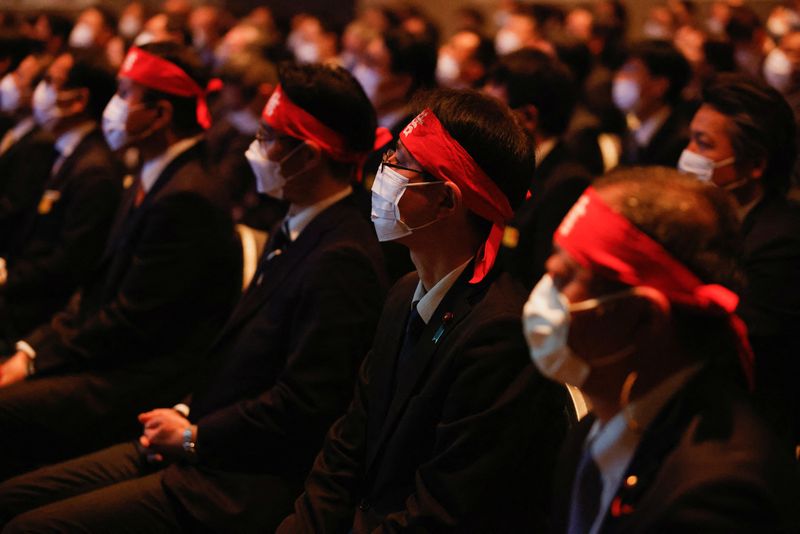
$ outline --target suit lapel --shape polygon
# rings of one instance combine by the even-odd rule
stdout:
[[[269,299],[276,290],[281,287],[284,280],[296,270],[297,265],[311,254],[321,240],[331,229],[339,225],[341,220],[347,215],[352,199],[352,195],[325,210],[312,220],[308,225],[283,253],[269,260],[262,273],[264,277],[259,285],[257,279],[253,280],[234,311],[218,340],[224,337],[233,329],[247,320],[251,315],[259,310],[263,302]],[[263,254],[267,254],[267,247]],[[265,261],[262,255],[261,261]]]
[[[446,343],[450,333],[469,315],[473,305],[473,299],[489,286],[489,279],[475,285],[467,284],[474,268],[470,264],[439,305],[420,336],[410,360],[396,378],[396,387],[378,438],[367,458],[367,470],[368,472],[385,442],[391,435],[411,396],[424,376],[429,376],[426,372],[433,357]],[[392,363],[391,370],[393,375],[400,341],[395,345],[394,358],[389,359]],[[405,326],[405,320],[400,323]]]

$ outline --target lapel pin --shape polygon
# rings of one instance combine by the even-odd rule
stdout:
[[[432,340],[435,344],[438,343],[445,330],[445,325],[452,320],[454,316],[452,312],[446,312],[442,318],[442,323],[437,330],[433,336]]]

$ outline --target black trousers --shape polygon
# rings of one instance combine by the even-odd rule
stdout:
[[[161,466],[149,464],[136,443],[125,443],[60,464],[46,467],[6,481],[0,485],[0,525],[3,533],[78,532],[156,533],[180,531],[185,522],[182,518],[180,506],[163,488]]]

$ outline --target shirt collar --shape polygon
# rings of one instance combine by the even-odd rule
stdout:
[[[168,165],[180,155],[188,150],[201,140],[202,134],[196,136],[183,139],[171,145],[160,155],[145,162],[142,166],[140,177],[143,190],[147,193],[151,189],[161,174]]]
[[[425,324],[429,323],[434,313],[445,296],[453,286],[467,266],[472,262],[472,257],[470,259],[446,275],[435,284],[431,289],[426,291],[421,280],[418,283],[416,290],[412,299],[412,303],[416,303],[417,307],[417,311]]]
[[[747,216],[763,199],[764,195],[763,191],[761,191],[750,202],[742,206],[737,206],[736,210],[740,221],[744,221]]]
[[[542,141],[536,145],[535,149],[536,161],[536,167],[539,167],[545,159],[552,151],[555,147],[557,143],[557,137],[552,137]]]
[[[290,241],[295,241],[304,229],[316,216],[329,207],[353,193],[353,187],[348,185],[347,187],[316,203],[302,208],[298,208],[296,212],[286,216],[284,224],[288,227],[289,237]],[[295,210],[290,208],[290,213]]]
[[[82,141],[96,126],[95,121],[87,121],[77,125],[59,136],[55,142],[55,147],[62,158],[68,158]]]
[[[260,125],[260,118],[247,108],[242,110],[234,110],[229,112],[226,117],[230,123],[240,134],[244,135],[255,136]]]
[[[36,125],[35,120],[33,116],[29,116],[20,120],[12,129],[13,135],[15,140],[19,140],[33,130]]]
[[[632,430],[628,424],[629,419],[635,421],[641,429],[647,428],[667,403],[701,368],[701,364],[694,364],[678,371],[667,378],[640,398],[632,402],[622,411],[603,424],[598,420],[595,421],[586,439],[587,446],[591,447],[591,453],[601,473],[603,484],[600,512],[591,532],[597,531],[616,491],[642,437],[641,431]]]
[[[633,130],[633,134],[637,144],[641,147],[647,146],[661,126],[664,124],[669,117],[671,110],[668,106],[664,106],[657,111],[643,122],[639,122],[637,118],[632,114],[627,115],[628,126]]]

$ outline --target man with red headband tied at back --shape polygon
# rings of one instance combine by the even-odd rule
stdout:
[[[577,201],[554,235],[555,252],[547,262],[547,273],[533,290],[524,310],[524,327],[534,362],[546,377],[581,388],[594,412],[579,423],[566,441],[556,478],[553,532],[576,534],[626,532],[797,532],[798,477],[795,463],[749,405],[746,392],[753,384],[753,361],[743,322],[734,314],[739,297],[724,286],[737,284],[738,222],[731,202],[721,191],[668,169],[642,168],[619,171],[597,182]]]
[[[171,43],[160,43],[131,51],[119,74],[118,89],[103,113],[103,131],[112,148],[138,147],[144,163],[138,176],[127,178],[127,190],[112,224],[106,246],[96,269],[65,310],[24,338],[14,358],[26,362],[12,377],[16,382],[0,391],[0,478],[112,444],[136,431],[135,415],[154,404],[177,402],[188,392],[190,381],[214,335],[226,319],[240,291],[240,253],[221,188],[203,164],[202,111],[198,116],[198,102],[202,102],[196,59],[189,50]],[[10,377],[4,365],[3,380]]]
[[[259,190],[289,203],[288,215],[273,231],[255,277],[209,352],[211,364],[184,406],[156,409],[139,416],[144,428],[137,443],[127,443],[12,479],[0,486],[0,526],[15,515],[30,509],[5,527],[7,531],[60,530],[78,525],[89,531],[155,531],[270,532],[289,513],[330,424],[346,410],[360,361],[369,348],[385,292],[382,258],[373,228],[354,196],[351,182],[376,140],[376,114],[356,80],[341,68],[285,65],[279,72],[279,83],[263,112],[261,128],[246,155],[255,173]]]
[[[395,152],[387,154],[372,187],[372,217],[380,240],[396,240],[408,248],[418,271],[403,278],[391,290],[379,322],[372,350],[366,359],[348,413],[332,426],[293,514],[278,528],[280,533],[335,532],[534,532],[543,530],[551,470],[566,427],[565,389],[544,379],[529,362],[519,320],[525,293],[518,284],[494,265],[504,226],[524,197],[534,166],[533,146],[508,109],[490,97],[471,91],[442,90],[422,99],[422,112],[401,131]]]

